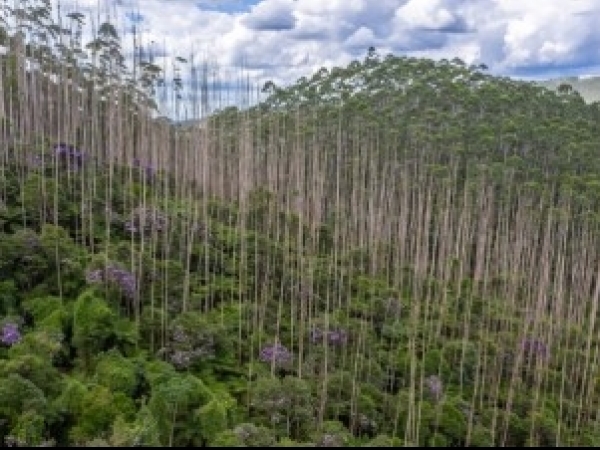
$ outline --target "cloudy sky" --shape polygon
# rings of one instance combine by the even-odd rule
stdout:
[[[198,60],[206,60],[223,70],[237,70],[241,67],[256,80],[272,80],[279,84],[289,83],[324,66],[341,65],[365,55],[369,46],[374,46],[380,54],[389,53],[430,57],[435,59],[459,57],[468,63],[485,63],[493,74],[532,79],[546,78],[565,75],[585,75],[600,74],[600,0],[595,0],[60,0],[65,13],[77,1],[79,11],[99,17],[108,14],[118,18],[126,49],[131,40],[127,38],[134,26],[145,45],[153,43],[155,56],[187,56],[193,51]]]

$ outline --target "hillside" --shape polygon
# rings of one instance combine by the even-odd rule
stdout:
[[[570,77],[558,78],[540,81],[539,84],[550,89],[556,90],[560,85],[565,84],[569,85],[582,96],[587,103],[597,102],[600,101],[600,77],[594,76],[582,78],[580,77]]]
[[[153,119],[159,70],[142,60],[140,80],[119,65],[116,28],[102,24],[103,39],[86,49],[104,54],[101,76],[72,50],[50,56],[16,33],[5,36],[8,52],[1,60],[0,199],[0,434],[5,446],[410,446],[439,447],[524,446],[600,446],[599,286],[600,254],[600,109],[570,90],[555,92],[532,84],[494,76],[456,60],[440,62],[372,53],[348,66],[321,71],[286,88],[265,84],[266,100],[247,110],[226,107],[194,128]],[[36,57],[44,70],[24,69]],[[175,102],[183,94],[175,83]]]

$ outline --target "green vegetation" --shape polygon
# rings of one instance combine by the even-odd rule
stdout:
[[[560,89],[563,90],[571,88],[579,93],[583,97],[586,102],[596,102],[600,101],[600,77],[596,76],[582,77],[576,77],[564,77],[538,81],[538,84],[547,88],[556,90]]]
[[[285,89],[266,83],[264,101],[249,109],[224,108],[204,120],[202,126],[179,126],[153,118],[153,98],[164,88],[178,109],[186,93],[178,67],[170,91],[161,80],[165,72],[147,61],[139,60],[135,76],[125,68],[115,27],[105,23],[87,49],[93,62],[87,64],[77,30],[85,18],[71,13],[71,30],[53,29],[46,1],[30,1],[18,26],[7,20],[3,40],[9,51],[1,58],[0,207],[0,434],[6,446],[62,446],[600,446],[599,300],[600,202],[600,103],[587,104],[571,89],[555,93],[535,85],[486,75],[483,67],[467,67],[461,62],[378,56],[374,50],[347,67],[324,70]],[[34,29],[71,36],[70,45],[51,49],[49,40],[23,32],[27,23]],[[39,69],[25,70],[26,61],[39,61]]]

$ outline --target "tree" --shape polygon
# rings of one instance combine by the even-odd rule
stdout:
[[[274,378],[259,378],[251,391],[252,399],[252,408],[263,417],[263,422],[279,432],[281,436],[288,436],[293,439],[302,440],[307,438],[315,417],[315,409],[310,388],[305,381],[294,377],[286,376],[281,380]]]
[[[108,305],[91,290],[87,290],[80,295],[73,306],[73,345],[78,352],[87,368],[89,368],[94,355],[104,350],[108,349],[110,341],[114,333],[114,325],[117,319],[115,314]]]

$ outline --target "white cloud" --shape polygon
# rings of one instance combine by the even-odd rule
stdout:
[[[293,29],[297,19],[294,15],[294,4],[293,0],[265,0],[253,7],[251,11],[243,16],[241,23],[252,30],[261,31],[276,31]]]
[[[344,41],[344,45],[350,47],[354,47],[364,49],[377,44],[377,40],[374,35],[373,31],[369,28],[362,26],[352,34],[349,38]]]
[[[505,72],[542,71],[546,68],[564,69],[583,68],[592,63],[599,56],[597,48],[600,41],[600,34],[596,25],[600,17],[598,6],[586,1],[578,1],[554,3],[536,3],[526,0],[519,2],[512,0],[504,0],[499,2],[497,17],[504,19],[505,26],[503,35],[496,37],[503,42],[503,54],[494,62],[497,68]]]
[[[443,3],[438,0],[410,0],[408,3],[398,8],[395,14],[396,19],[412,28],[441,29],[450,27],[460,19],[454,13],[443,7]]]
[[[104,6],[102,12],[116,12],[123,25],[120,29],[124,32],[131,29],[132,21],[127,22],[125,14],[134,12],[143,15],[143,20],[136,25],[144,43],[156,42],[169,55],[188,56],[192,49],[198,54],[197,59],[205,58],[225,71],[235,74],[241,65],[260,84],[268,79],[280,83],[288,83],[321,67],[342,64],[365,55],[369,46],[374,45],[380,53],[393,52],[419,56],[450,59],[457,56],[469,63],[485,63],[494,74],[542,77],[562,71],[589,73],[591,65],[600,59],[600,3],[596,0],[580,0],[543,2],[539,0],[256,0],[107,0],[99,0]],[[77,0],[84,12],[96,11],[98,0]],[[69,1],[62,0],[63,11],[68,10]],[[123,45],[128,50],[132,45],[128,43]]]

